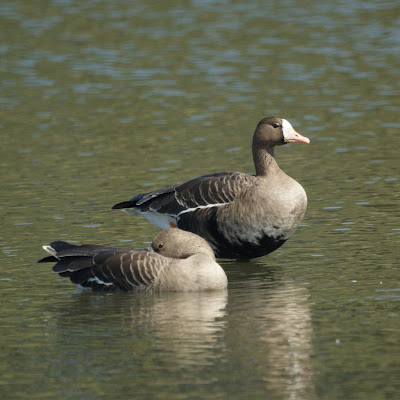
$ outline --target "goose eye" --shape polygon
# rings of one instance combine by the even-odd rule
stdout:
[[[280,126],[280,124],[278,123],[273,123],[273,127],[275,128],[279,128]]]
[[[158,246],[159,249],[163,248],[164,244],[163,246],[163,243],[160,243]]]

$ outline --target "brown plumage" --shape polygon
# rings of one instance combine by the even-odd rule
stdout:
[[[309,139],[296,132],[288,121],[275,117],[266,117],[259,122],[254,133],[252,146],[256,175],[254,176],[237,172],[223,172],[201,176],[178,185],[135,196],[131,200],[116,204],[113,208],[142,216],[162,229],[173,226],[198,234],[209,242],[217,257],[226,258],[253,258],[262,256],[275,250],[283,244],[295,230],[304,215],[307,204],[307,198],[304,190],[299,183],[284,173],[279,167],[274,158],[274,147],[288,143],[309,143]]]
[[[146,249],[121,249],[107,246],[91,245],[76,246],[62,241],[53,242],[48,246],[42,246],[51,256],[42,259],[38,262],[56,262],[52,269],[60,276],[69,278],[72,283],[97,290],[121,290],[125,291],[140,290],[183,291],[223,289],[227,287],[227,278],[222,268],[216,263],[213,251],[205,240],[195,234],[177,229],[170,228],[159,233],[154,239],[152,245],[153,251]]]

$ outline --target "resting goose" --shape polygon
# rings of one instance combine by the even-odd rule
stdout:
[[[120,290],[124,291],[143,290],[174,291],[190,291],[223,289],[227,287],[227,276],[221,267],[215,260],[214,252],[205,240],[195,234],[178,229],[169,228],[159,233],[152,242],[152,251],[148,249],[121,249],[112,247],[95,245],[84,245],[78,246],[60,241],[53,242],[48,246],[42,246],[51,256],[42,259],[38,262],[56,262],[52,269],[62,277],[67,277],[75,284],[95,290]]]
[[[235,172],[222,172],[206,175],[192,179],[184,183],[147,193],[137,195],[130,200],[114,205],[112,209],[121,209],[128,213],[140,215],[160,228],[175,227],[192,232],[206,239],[213,249],[217,258],[254,258],[266,255],[280,247],[293,233],[304,215],[307,204],[306,194],[301,185],[282,171],[274,158],[274,147],[288,143],[310,143],[309,139],[297,133],[287,120],[276,117],[266,117],[259,122],[254,133],[252,147],[256,176]]]

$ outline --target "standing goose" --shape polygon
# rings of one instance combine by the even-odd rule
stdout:
[[[159,233],[152,242],[152,251],[145,249],[120,249],[112,247],[95,245],[84,245],[78,246],[60,241],[53,242],[48,246],[42,246],[51,256],[42,259],[38,262],[56,262],[52,269],[62,277],[67,277],[75,284],[95,290],[120,290],[124,291],[143,290],[174,291],[190,291],[223,289],[227,287],[227,276],[221,267],[215,260],[214,252],[205,240],[195,234],[178,229],[169,228]]]
[[[206,175],[192,179],[184,183],[147,193],[137,195],[128,201],[116,204],[112,209],[121,209],[128,213],[140,215],[160,228],[175,227],[192,232],[206,239],[213,249],[217,258],[254,258],[263,256],[279,248],[293,233],[304,215],[307,204],[306,194],[301,185],[282,171],[274,158],[274,147],[288,143],[310,143],[309,139],[297,133],[287,120],[276,117],[266,117],[258,123],[253,138],[252,150],[256,173],[256,176],[235,172],[223,172]]]

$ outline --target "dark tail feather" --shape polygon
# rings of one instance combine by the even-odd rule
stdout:
[[[63,250],[69,249],[77,247],[76,245],[73,245],[69,243],[61,241],[54,241],[50,243],[50,247],[57,253]]]
[[[77,246],[61,241],[52,241],[49,246],[43,246],[44,249],[52,255],[50,256],[45,257],[39,260],[38,262],[42,263],[43,262],[56,262],[60,259],[57,258],[57,253],[61,251],[76,248]]]
[[[84,269],[93,267],[92,258],[93,257],[77,256],[74,257],[64,257],[58,260],[57,264],[53,266],[52,270],[56,273],[64,272],[68,271],[73,272]]]
[[[117,204],[112,207],[112,209],[121,209],[132,208],[136,206],[136,202],[130,201],[126,201]]]
[[[107,258],[113,256],[118,249],[110,247],[98,245],[83,245],[77,246],[61,241],[55,241],[43,247],[50,255],[42,259],[37,262],[51,262],[55,263],[52,268],[53,272],[57,273],[61,278],[69,278],[72,283],[97,290],[115,290],[115,285],[110,284],[108,279],[101,271],[102,265],[107,266]],[[95,268],[99,268],[99,279]],[[101,264],[95,263],[96,257]]]
[[[38,263],[49,262],[56,262],[59,260],[55,257],[53,256],[49,256],[44,258],[43,258],[38,261]]]
[[[141,200],[148,195],[153,193],[153,192],[149,192],[151,193],[142,193],[135,196],[129,200],[124,202],[119,203],[113,206],[112,209],[121,209],[132,208],[136,207],[141,204],[140,201]],[[155,194],[157,193],[158,195],[158,191],[155,192]],[[149,197],[152,198],[156,196],[154,196]]]

